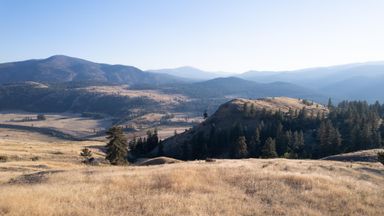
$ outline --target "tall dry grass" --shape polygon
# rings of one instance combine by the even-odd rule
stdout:
[[[83,167],[78,169],[50,174],[46,174],[46,178],[31,184],[19,183],[0,185],[0,214],[7,215],[384,215],[384,169],[378,164],[353,164],[337,162],[321,161],[259,160],[225,160],[210,164],[202,162],[193,162],[147,167]]]
[[[109,166],[89,167],[80,163],[80,150],[85,146],[90,147],[96,157],[103,157],[103,153],[99,151],[97,147],[105,144],[94,142],[70,142],[49,138],[34,134],[0,130],[0,155],[7,155],[9,161],[0,163],[0,215],[72,215],[225,215],[372,215],[384,215],[384,166],[378,163],[350,163],[327,161],[295,160],[276,159],[272,160],[251,159],[247,160],[218,160],[212,163],[200,161],[145,167],[130,166],[124,167],[113,167]],[[38,156],[38,160],[31,159]]]

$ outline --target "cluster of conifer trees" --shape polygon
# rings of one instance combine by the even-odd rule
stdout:
[[[158,154],[162,156],[162,143],[158,137],[157,129],[152,131],[148,129],[146,138],[138,137],[140,138],[133,138],[129,143],[126,137],[125,138],[124,132],[122,127],[114,126],[107,131],[107,138],[109,141],[106,146],[106,158],[111,164],[116,165],[121,165],[126,163],[132,159],[131,163],[135,159],[139,157],[145,157],[145,154],[151,152],[154,148],[158,147],[159,151]]]
[[[239,158],[254,157],[271,158],[275,157],[298,158],[319,158],[335,154],[380,147],[384,145],[381,138],[384,134],[384,129],[381,118],[384,116],[384,105],[377,103],[370,105],[366,102],[358,101],[350,102],[346,101],[342,102],[337,106],[333,106],[330,100],[328,107],[329,107],[329,113],[321,112],[311,112],[305,109],[295,111],[291,110],[286,113],[279,111],[275,112],[263,110],[257,110],[251,105],[245,104],[243,110],[244,114],[243,118],[233,124],[232,128],[228,130],[222,130],[212,123],[208,134],[203,131],[197,132],[193,137],[191,141],[183,144],[183,154],[182,159],[202,159],[208,157],[214,157]]]
[[[143,138],[142,137],[134,138],[129,142],[129,148],[132,154],[137,157],[144,156],[158,146],[159,148],[159,155],[162,155],[162,143],[159,139],[157,129],[152,130],[154,131],[148,130],[147,132],[147,136]]]
[[[182,152],[180,158],[185,160],[204,159],[211,157],[226,158],[272,158],[277,157],[294,158],[312,158],[316,159],[335,154],[381,147],[383,146],[384,126],[382,119],[384,115],[384,105],[377,103],[370,105],[366,102],[358,101],[349,102],[345,101],[334,107],[330,101],[328,105],[329,112],[321,111],[309,111],[304,108],[300,110],[290,110],[286,112],[277,111],[257,110],[251,105],[245,104],[242,112],[243,116],[228,129],[222,129],[214,123],[208,121],[210,130],[196,130],[191,139],[182,143],[180,151]],[[115,127],[108,131],[107,159],[114,164],[121,164],[127,159],[128,151],[135,157],[142,157],[158,147],[158,156],[164,155],[163,142],[159,140],[157,130],[147,132],[147,138],[134,138],[128,143],[121,128]]]

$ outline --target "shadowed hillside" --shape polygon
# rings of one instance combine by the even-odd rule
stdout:
[[[191,159],[209,157],[231,157],[232,145],[239,136],[245,136],[249,142],[254,138],[256,129],[260,133],[265,132],[264,137],[259,137],[263,134],[258,135],[261,142],[265,142],[267,136],[275,137],[276,133],[275,128],[278,124],[276,120],[285,118],[283,116],[289,119],[295,119],[298,121],[305,121],[306,118],[310,121],[316,121],[317,117],[323,116],[328,113],[328,109],[322,105],[305,100],[281,97],[254,100],[242,99],[235,99],[221,105],[215,113],[199,125],[181,134],[179,134],[164,141],[164,150],[166,155],[178,158]],[[299,128],[291,123],[285,122],[285,130],[290,129],[292,133],[299,131],[310,132],[309,129]],[[253,146],[261,151],[262,146]],[[285,149],[278,152],[284,154],[287,149]],[[200,154],[201,150],[206,153]]]
[[[342,102],[335,107],[330,100],[327,107],[307,100],[281,97],[254,100],[242,99],[235,99],[221,105],[217,111],[200,124],[182,133],[166,139],[161,145],[162,149],[155,148],[150,155],[162,154],[186,160],[203,159],[211,157],[226,158],[273,158],[277,157],[292,158],[312,158],[317,159],[336,154],[383,147],[384,126],[382,122],[384,114],[384,106],[379,103],[371,104],[362,101]]]

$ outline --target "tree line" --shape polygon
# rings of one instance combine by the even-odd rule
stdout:
[[[300,110],[290,110],[286,112],[277,111],[257,110],[250,105],[244,104],[243,113],[243,117],[233,124],[230,129],[223,129],[213,123],[211,123],[209,132],[203,131],[196,132],[191,140],[184,143],[182,148],[183,153],[181,159],[189,160],[210,157],[239,158],[245,158],[249,157],[256,158],[272,158],[276,157],[295,158],[311,158],[316,159],[331,155],[348,152],[382,147],[383,143],[384,127],[382,123],[382,119],[384,114],[384,106],[379,103],[372,104],[362,101],[343,101],[335,107],[330,100],[328,105],[329,113],[319,111],[317,112],[307,110],[305,107]]]
[[[188,160],[212,158],[270,158],[281,157],[294,159],[299,158],[309,158],[316,159],[335,154],[381,147],[383,146],[384,127],[382,123],[384,112],[384,106],[378,102],[372,104],[362,101],[344,101],[335,106],[329,100],[328,107],[329,112],[317,111],[310,111],[305,108],[298,110],[290,110],[286,112],[279,111],[257,110],[251,105],[245,104],[242,113],[242,117],[230,127],[225,129],[208,121],[209,129],[200,130],[196,129],[191,139],[181,143],[179,159]],[[128,142],[111,134],[122,134],[122,129],[116,129],[109,130],[110,147],[111,142],[120,143],[125,143],[123,154],[127,158],[129,148],[129,153],[135,157],[144,156],[158,147],[158,155],[164,155],[163,142],[159,140],[156,130],[148,132],[146,138],[136,138]],[[118,155],[113,148],[107,151],[107,155]]]

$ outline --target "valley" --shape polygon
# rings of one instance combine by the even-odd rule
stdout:
[[[333,104],[329,94],[298,82],[283,82],[278,79],[271,82],[254,81],[237,77],[220,77],[185,67],[183,77],[166,74],[166,70],[148,72],[129,66],[107,65],[65,56],[54,56],[46,59],[0,65],[0,73],[4,69],[0,93],[0,215],[256,215],[384,215],[383,197],[384,167],[379,163],[378,153],[382,151],[384,131],[383,119],[384,105],[379,102],[372,104],[362,101],[344,101]],[[119,163],[112,161],[111,145],[126,145],[118,148],[123,149]],[[188,78],[195,72],[213,78],[206,80]],[[26,76],[21,76],[26,68],[31,68]]]
[[[0,216],[302,216],[384,216],[384,28],[380,27],[384,18],[384,1],[342,0],[303,1],[287,0],[263,1],[225,1],[221,0],[153,1],[36,0],[32,1],[0,0],[0,51]]]

